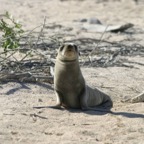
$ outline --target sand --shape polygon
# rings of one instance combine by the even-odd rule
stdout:
[[[90,86],[99,88],[110,95],[114,102],[114,107],[112,108],[113,114],[94,111],[68,110],[57,110],[48,108],[38,109],[32,108],[35,106],[43,106],[54,105],[56,101],[55,95],[53,89],[53,85],[44,83],[31,84],[29,83],[11,82],[0,84],[0,144],[58,144],[56,143],[63,144],[144,144],[144,102],[134,103],[124,103],[123,100],[134,97],[144,90],[144,57],[138,55],[133,57],[128,56],[126,57],[129,61],[142,63],[140,64],[133,64],[134,68],[122,67],[110,67],[106,68],[86,67],[81,68],[86,81]],[[143,17],[144,15],[144,6],[142,1],[137,5],[133,0],[121,0],[117,1],[111,0],[103,2],[100,0],[71,0],[67,1],[53,0],[27,0],[23,1],[19,0],[12,1],[6,0],[0,0],[0,14],[2,14],[6,11],[8,11],[17,19],[22,23],[25,30],[30,30],[43,23],[44,17],[47,16],[47,24],[60,24],[64,26],[71,27],[77,23],[73,21],[84,18],[97,17],[104,23],[109,24],[116,24],[133,23],[135,29],[140,29],[141,33],[132,34],[134,44],[136,42],[144,45],[143,39],[144,35],[143,27],[144,21]],[[71,33],[73,38],[88,37],[95,37],[99,38],[100,34],[96,33],[78,32],[75,28]],[[125,40],[128,37],[124,34],[119,35],[115,34],[107,33],[104,38],[113,41]],[[67,39],[71,36],[65,36]],[[51,30],[54,34],[56,32]]]

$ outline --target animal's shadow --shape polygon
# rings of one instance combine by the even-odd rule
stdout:
[[[144,115],[142,114],[133,113],[129,112],[115,112],[111,111],[109,112],[105,112],[91,111],[85,111],[83,112],[89,115],[104,115],[109,113],[113,115],[119,115],[130,118],[144,118]]]
[[[15,93],[20,90],[23,89],[31,90],[31,88],[26,84],[28,83],[18,82],[16,83],[19,85],[16,85],[12,88],[11,88],[4,94],[9,95],[10,95]],[[52,90],[54,89],[48,84],[40,83],[33,83],[33,85],[36,85],[40,87],[46,88]]]
[[[81,110],[75,110],[69,109],[70,112],[75,113],[85,113],[89,115],[104,115],[109,113],[113,115],[119,115],[130,118],[144,118],[144,115],[142,114],[133,113],[129,112],[118,112],[108,111],[110,112],[103,111],[105,112],[94,110],[96,111],[92,110],[83,111]]]
[[[32,107],[37,109],[46,108],[52,108],[57,110],[64,111],[66,110],[72,113],[84,113],[90,115],[94,115],[92,116],[97,115],[104,115],[109,113],[110,114],[115,115],[119,115],[129,118],[144,118],[144,114],[140,114],[128,112],[114,112],[110,110],[111,111],[107,110],[109,111],[105,111],[105,108],[104,111],[101,111],[97,110],[99,111],[95,110],[84,110],[84,111],[80,109],[67,109],[63,108],[59,109],[53,107],[47,106],[44,106],[40,107]]]

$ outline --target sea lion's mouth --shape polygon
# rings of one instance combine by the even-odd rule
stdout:
[[[66,57],[71,58],[75,58],[76,57],[76,53],[73,51],[65,51],[63,55]]]
[[[62,59],[68,61],[72,61],[77,59],[77,53],[73,50],[65,50],[67,51],[63,51],[61,55]]]

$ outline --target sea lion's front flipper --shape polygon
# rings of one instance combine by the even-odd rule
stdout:
[[[38,109],[49,108],[58,109],[62,109],[62,107],[58,105],[53,105],[55,106],[35,106],[32,108]]]
[[[56,105],[54,106],[50,106],[52,107],[50,108],[61,109],[62,103],[62,99],[61,94],[57,91],[55,91],[56,97]]]
[[[62,99],[59,93],[60,92],[55,91],[56,96],[57,100],[56,105],[52,106],[38,106],[32,107],[38,109],[45,108],[49,108],[58,109],[62,109]]]

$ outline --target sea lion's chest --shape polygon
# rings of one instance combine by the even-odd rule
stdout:
[[[69,95],[69,94],[72,95],[72,94],[74,95],[78,95],[80,93],[81,89],[83,89],[85,86],[84,78],[83,77],[78,64],[76,63],[62,63],[56,62],[55,69],[54,82],[54,86],[56,90],[61,91],[61,92],[66,94]]]

